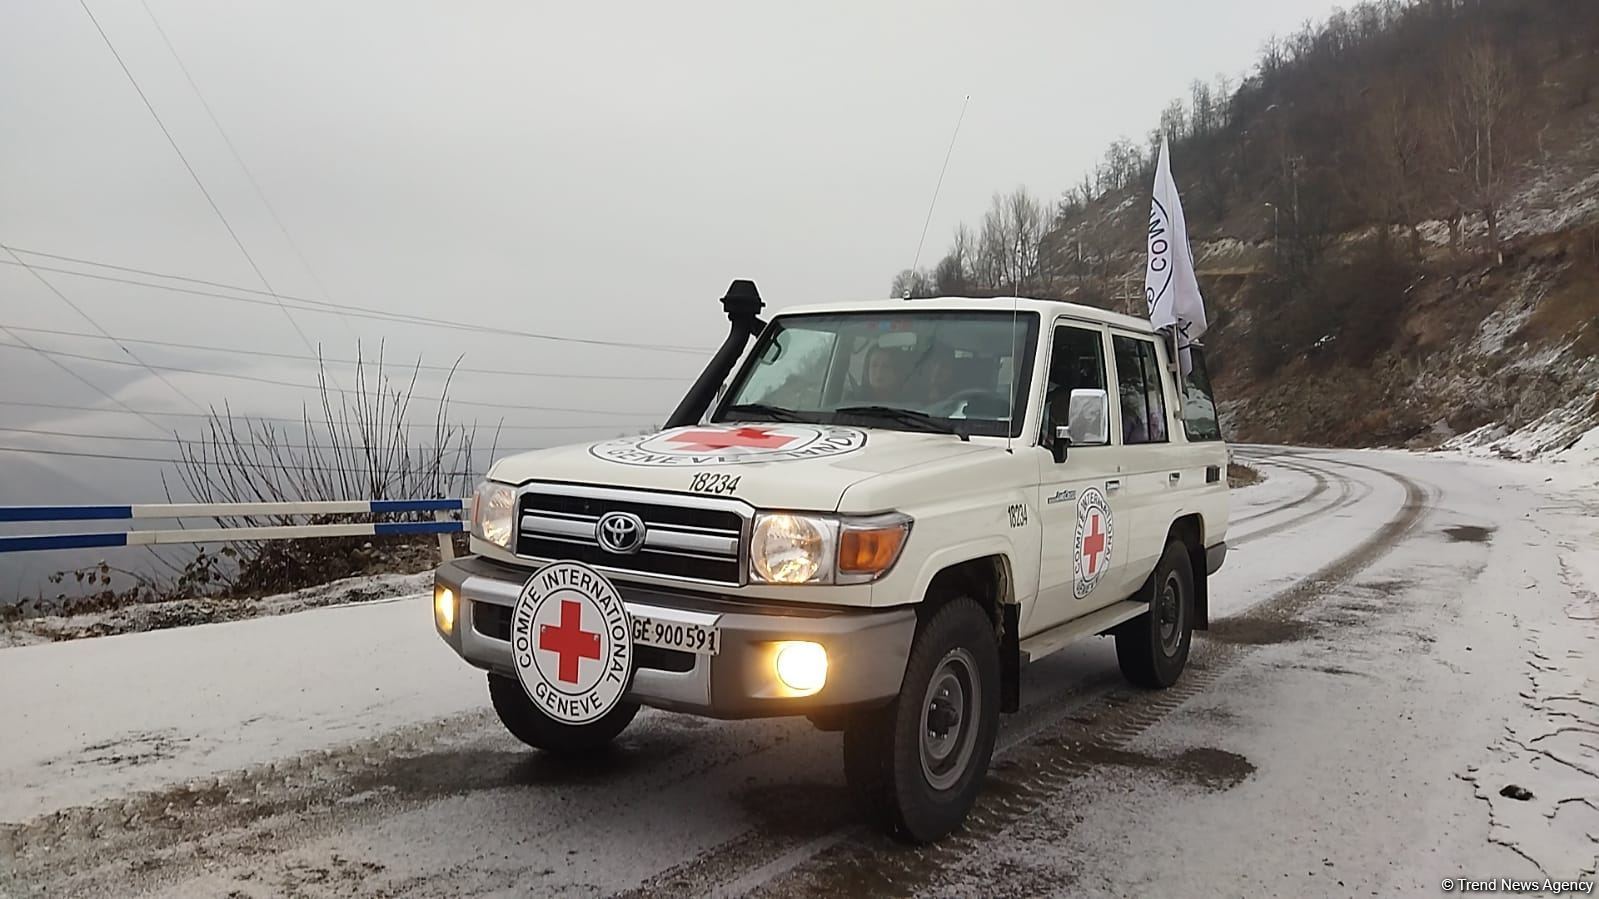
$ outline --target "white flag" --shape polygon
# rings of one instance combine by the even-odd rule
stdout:
[[[1171,174],[1167,145],[1163,137],[1159,152],[1148,231],[1148,256],[1145,287],[1149,318],[1156,329],[1172,329],[1180,352],[1180,368],[1185,377],[1191,369],[1189,347],[1198,344],[1207,327],[1203,301],[1195,273],[1184,215],[1176,186]]]

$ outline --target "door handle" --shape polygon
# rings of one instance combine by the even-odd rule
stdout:
[[[1169,483],[1175,484],[1180,481],[1181,473],[1179,472],[1173,472],[1169,474]]]
[[[1121,487],[1121,483],[1120,479],[1114,479],[1112,480],[1107,480],[1105,485],[1107,493],[1114,493],[1119,491]]]

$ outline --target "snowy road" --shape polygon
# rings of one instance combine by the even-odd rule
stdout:
[[[1232,552],[1212,586],[1214,629],[1198,638],[1185,681],[1163,694],[1138,691],[1120,681],[1109,641],[1093,641],[1035,664],[1024,675],[1024,712],[1007,719],[990,784],[965,831],[929,850],[907,851],[855,826],[847,811],[837,739],[800,721],[720,722],[645,712],[609,756],[574,766],[527,753],[487,714],[483,683],[432,634],[426,597],[179,630],[0,650],[0,884],[0,895],[356,896],[687,895],[1437,895],[1444,877],[1594,877],[1599,825],[1599,474],[1441,456],[1239,447],[1269,479],[1234,493]]]

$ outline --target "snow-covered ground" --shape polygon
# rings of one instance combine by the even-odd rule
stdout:
[[[1586,462],[1521,463],[1449,453],[1343,452],[1243,446],[1238,453],[1268,477],[1235,493],[1230,557],[1212,584],[1213,621],[1182,684],[1158,694],[1123,686],[1108,641],[1093,641],[1028,667],[1022,713],[1007,719],[990,784],[966,831],[931,850],[910,853],[854,825],[841,779],[837,739],[800,721],[718,722],[660,713],[643,713],[612,753],[575,766],[528,754],[487,715],[484,683],[433,635],[426,595],[252,620],[0,650],[0,849],[0,894],[314,896],[878,894],[919,895],[1437,895],[1442,877],[1593,877],[1599,845],[1599,475]]]
[[[37,616],[0,623],[0,648],[139,632],[207,623],[239,620],[415,594],[432,589],[432,572],[428,571],[411,574],[387,574],[347,578],[278,595],[240,599],[185,599],[129,605],[106,611],[68,615]]]

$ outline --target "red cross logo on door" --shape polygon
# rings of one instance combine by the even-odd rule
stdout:
[[[1086,563],[1086,576],[1093,577],[1099,573],[1100,558],[1104,551],[1106,542],[1102,527],[1102,516],[1098,511],[1089,512],[1089,521],[1088,532],[1083,538],[1082,550]]]
[[[690,431],[667,438],[668,442],[682,446],[687,449],[708,451],[739,447],[779,450],[794,442],[796,437],[774,433],[768,428],[747,426],[729,430],[712,430]]]
[[[600,633],[582,630],[582,602],[562,599],[559,626],[543,625],[539,637],[539,649],[556,653],[558,657],[558,678],[563,682],[575,684],[579,681],[579,665],[581,659],[599,660],[601,656]]]

